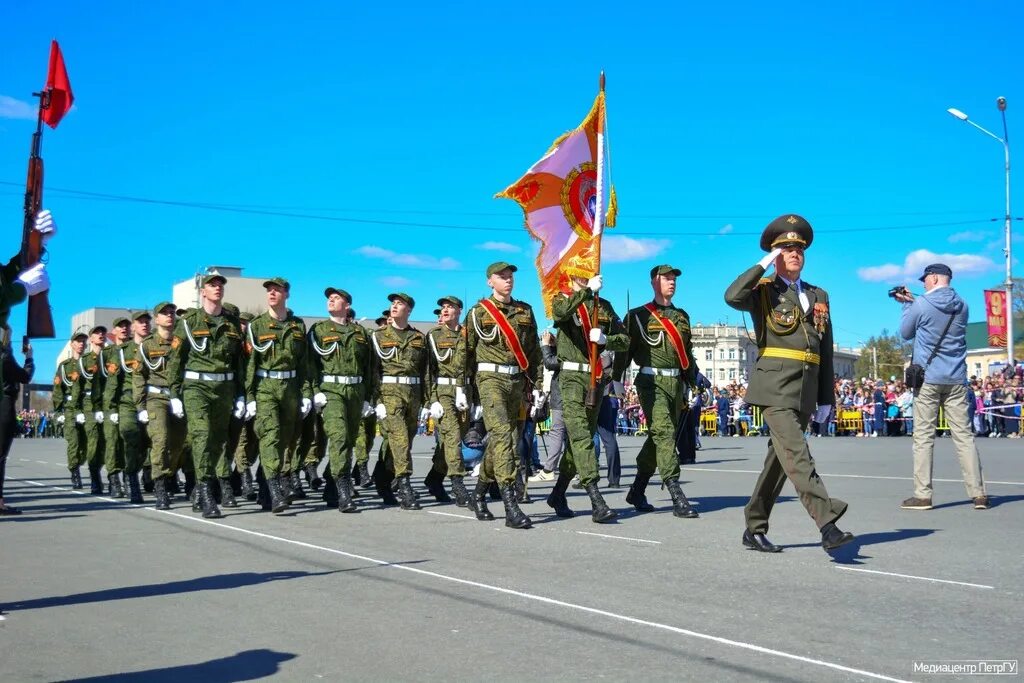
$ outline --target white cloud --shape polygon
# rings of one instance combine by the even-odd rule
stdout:
[[[520,247],[506,242],[494,241],[489,241],[476,245],[476,248],[484,250],[511,253],[517,253],[522,251]]]
[[[412,284],[412,281],[406,278],[399,276],[387,276],[380,278],[379,282],[387,286],[397,288],[404,287]]]
[[[36,119],[39,111],[35,105],[8,96],[0,95],[0,118],[32,120]]]
[[[613,236],[603,236],[601,254],[603,261],[611,263],[638,261],[654,257],[661,253],[671,244],[670,240],[662,239],[636,239],[624,236]]]
[[[734,228],[732,224],[725,224],[718,232],[719,235],[724,235],[728,234],[732,232]]]
[[[885,264],[859,268],[857,273],[861,280],[872,282],[900,282],[913,280],[919,278],[927,265],[934,263],[944,263],[952,269],[955,278],[976,276],[996,270],[1000,267],[989,258],[975,254],[937,254],[926,249],[920,249],[909,253],[902,264]]]
[[[973,242],[985,240],[990,236],[990,233],[986,231],[963,231],[950,235],[947,240],[951,243],[966,242]]]
[[[461,265],[458,261],[449,257],[438,258],[431,256],[395,252],[375,245],[365,245],[356,249],[355,253],[371,258],[384,260],[395,265],[441,270],[451,270],[458,269]]]

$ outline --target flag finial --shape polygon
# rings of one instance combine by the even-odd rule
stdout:
[[[605,74],[603,70],[601,70],[599,78],[599,88],[602,93],[605,89]]]

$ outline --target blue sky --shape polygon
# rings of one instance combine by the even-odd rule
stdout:
[[[322,311],[325,284],[347,287],[360,314],[377,312],[395,287],[414,294],[425,318],[433,300],[448,292],[473,300],[485,293],[485,264],[503,257],[521,265],[516,294],[541,310],[531,243],[514,202],[491,199],[535,162],[557,135],[579,124],[594,98],[599,70],[608,74],[609,137],[621,219],[605,244],[605,293],[621,312],[650,296],[646,273],[655,263],[670,262],[685,271],[677,300],[695,322],[741,321],[721,300],[728,282],[760,257],[756,236],[779,213],[802,213],[817,230],[804,277],[830,291],[838,341],[849,346],[898,323],[898,308],[884,294],[894,282],[915,278],[929,253],[951,255],[955,285],[981,320],[983,289],[1003,281],[1002,225],[1003,203],[1002,147],[944,112],[956,106],[989,129],[1002,133],[995,97],[1007,96],[1010,128],[1023,132],[1024,6],[1019,3],[741,3],[664,7],[610,3],[570,4],[276,3],[51,3],[43,15],[26,2],[7,7],[0,33],[0,215],[7,216],[9,253],[18,250],[25,165],[33,125],[18,106],[43,84],[50,38],[62,42],[77,106],[44,140],[47,200],[61,228],[51,253],[52,300],[60,337],[69,332],[71,314],[91,306],[147,307],[169,296],[171,284],[212,263],[243,265],[250,276],[285,275],[293,284],[292,308],[307,315]],[[86,197],[53,188],[287,214],[265,215]],[[43,382],[60,343],[36,344]],[[1024,178],[1014,189],[1015,214],[1024,216]],[[11,316],[16,335],[25,321],[22,309]]]

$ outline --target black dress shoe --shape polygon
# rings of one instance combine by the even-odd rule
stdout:
[[[771,543],[763,533],[752,533],[747,529],[743,534],[742,542],[745,547],[756,550],[760,552],[773,553],[781,552],[784,548]]]
[[[851,533],[842,531],[831,522],[822,529],[822,546],[827,551],[833,550],[853,541],[856,537]]]

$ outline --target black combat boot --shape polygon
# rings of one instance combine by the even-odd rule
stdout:
[[[514,484],[514,490],[516,497],[516,501],[521,504],[529,504],[533,502],[528,490],[525,471],[521,466],[516,472],[516,478]]]
[[[303,468],[309,488],[313,491],[319,491],[324,481],[318,476],[317,469],[317,465],[313,463],[307,463]]]
[[[396,479],[399,485],[399,495],[398,499],[403,510],[419,510],[422,508],[417,501],[416,495],[411,486],[411,477],[408,473]]]
[[[142,490],[138,473],[125,474],[129,488],[129,502],[135,504],[143,504],[144,500],[142,494]]]
[[[103,495],[103,487],[101,478],[100,467],[89,466],[90,482],[90,493],[93,495]]]
[[[337,477],[335,481],[335,485],[337,489],[337,508],[340,513],[356,513],[360,510],[352,499],[352,484],[350,475],[346,474],[342,474]]]
[[[448,503],[453,502],[444,487],[444,475],[432,467],[425,478],[424,483],[429,493],[434,496],[436,502],[443,503]]]
[[[170,510],[170,505],[169,496],[166,489],[166,477],[160,477],[153,481],[154,487],[155,504],[154,507],[158,510]]]
[[[306,494],[302,486],[299,472],[296,468],[288,477],[290,483],[291,493],[291,500],[288,502],[293,502],[296,500],[306,499]]]
[[[478,479],[477,483],[472,496],[470,505],[479,521],[489,521],[494,519],[493,514],[488,510],[486,500],[489,484]]]
[[[690,504],[683,492],[678,479],[674,479],[666,483],[666,487],[669,492],[673,502],[673,512],[674,516],[684,518],[698,518],[699,514]]]
[[[143,466],[141,474],[141,482],[144,493],[154,493],[154,482],[152,478],[151,466]]]
[[[229,478],[223,478],[219,480],[221,492],[221,505],[226,508],[237,508],[238,504],[235,497],[233,488]]]
[[[453,475],[450,477],[451,483],[451,491],[454,496],[456,505],[459,507],[467,507],[470,499],[469,494],[464,484],[463,477],[462,475]]]
[[[500,490],[505,510],[505,526],[518,529],[525,529],[530,527],[532,523],[529,517],[521,511],[516,500],[516,496],[513,485],[510,482],[501,486]]]
[[[125,498],[126,494],[121,479],[121,474],[118,472],[108,476],[112,497],[117,498]]]
[[[492,481],[489,485],[487,490],[492,501],[501,501],[502,499],[500,490],[496,481]]]
[[[252,501],[257,499],[257,492],[254,483],[251,470],[249,467],[243,467],[240,474],[241,480],[241,495],[247,500]]]
[[[609,508],[599,490],[596,482],[592,482],[584,487],[591,501],[592,507],[592,521],[596,523],[609,523],[617,517],[617,513]]]
[[[626,502],[634,507],[634,509],[640,512],[651,512],[655,510],[654,506],[648,502],[644,493],[651,476],[651,474],[646,474],[638,472],[635,477],[634,482],[631,486],[626,497]]]
[[[72,489],[82,489],[83,485],[79,466],[70,471],[72,485]]]
[[[321,497],[328,507],[333,508],[338,507],[339,501],[339,490],[337,486],[337,478],[329,476],[325,476],[325,483]]]
[[[559,475],[552,491],[549,495],[546,500],[547,505],[555,511],[556,516],[563,518],[572,518],[574,514],[567,504],[566,492],[572,480],[572,475],[566,470],[560,470]]]
[[[258,466],[256,472],[255,477],[257,493],[257,503],[260,507],[262,511],[266,512],[271,511],[271,497],[269,485],[262,466]]]
[[[194,472],[185,472],[185,480],[183,486],[178,486],[177,477],[176,473],[171,475],[170,481],[167,482],[166,487],[169,493],[182,493],[191,500],[195,500],[193,495],[196,484],[196,480]],[[178,491],[174,490],[177,488],[181,490]]]
[[[368,467],[366,462],[358,463],[357,467],[360,479],[360,487],[364,489],[373,488],[374,484],[373,478],[368,471]]]
[[[400,503],[392,491],[391,483],[395,476],[385,467],[381,461],[378,461],[371,480],[374,484],[379,495],[384,505],[397,505]]]
[[[201,506],[203,519],[218,518],[223,517],[214,498],[211,485],[211,481],[204,479],[198,483],[197,487],[199,492],[198,496]]]
[[[189,489],[189,474],[186,473],[185,489],[192,504],[192,512],[201,512],[203,509],[202,502],[200,498],[200,486],[201,482],[197,481],[194,472],[191,476],[191,489]]]
[[[270,506],[270,510],[276,514],[284,512],[288,508],[289,504],[284,491],[282,482],[283,476],[279,475],[278,476],[267,478],[267,486],[269,490]]]

